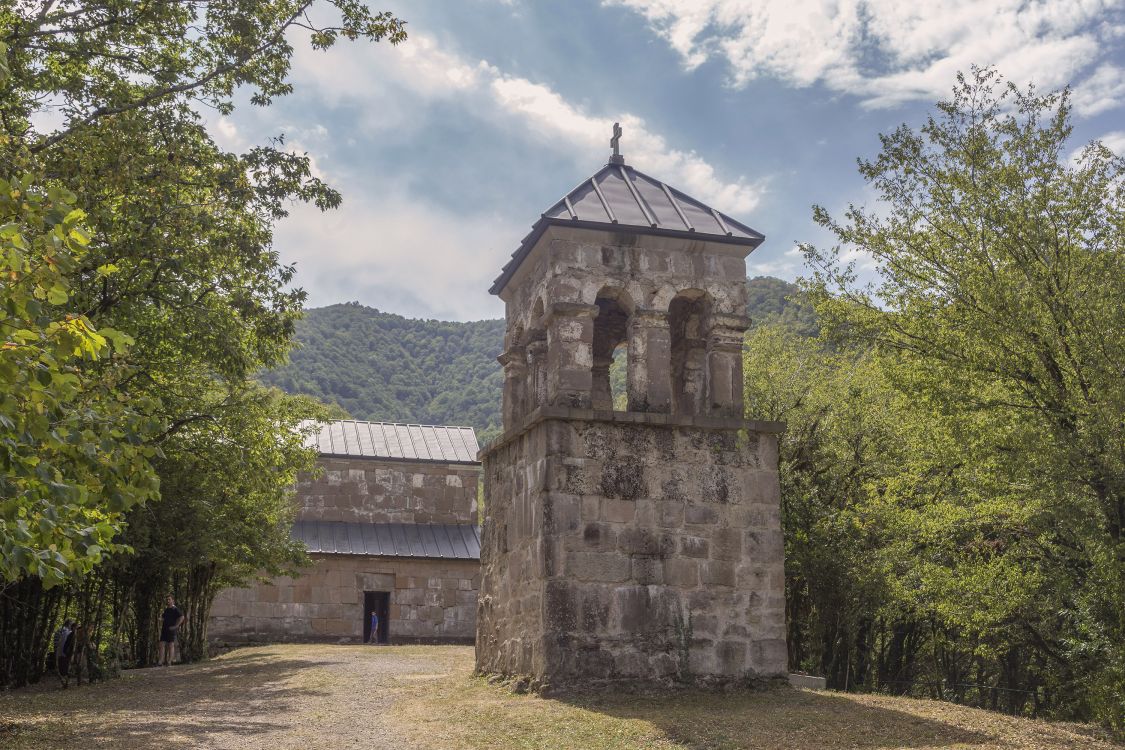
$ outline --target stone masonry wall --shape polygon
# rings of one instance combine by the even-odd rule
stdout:
[[[785,674],[784,581],[776,450],[779,425],[653,414],[596,412],[544,407],[485,455],[486,521],[483,534],[481,595],[478,615],[477,662],[480,672],[530,676],[535,682],[558,686],[590,680],[739,682]]]
[[[547,467],[547,429],[526,431],[514,439],[490,449],[484,465],[486,517],[481,536],[482,586],[478,605],[477,670],[508,675],[539,675],[546,671],[542,646],[545,633],[543,618],[543,595],[545,588],[545,547],[549,543],[546,535],[555,531],[543,499]]]
[[[476,523],[477,487],[480,470],[476,465],[410,463],[364,458],[345,458],[323,457],[318,461],[325,471],[315,480],[306,475],[299,478],[296,492],[297,520],[306,520],[385,523]]]
[[[477,590],[480,578],[480,567],[476,560],[440,560],[313,554],[314,567],[299,578],[279,577],[269,583],[222,591],[214,602],[209,628],[210,639],[222,641],[294,641],[335,639],[361,642],[364,619],[363,591],[390,591],[389,634],[391,643],[419,641],[470,642],[475,634]]]

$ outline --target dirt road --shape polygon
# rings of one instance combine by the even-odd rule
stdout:
[[[118,680],[62,691],[50,682],[30,690],[0,693],[0,748],[7,750],[230,748],[240,750],[307,750],[444,748],[625,750],[633,748],[754,749],[852,748],[866,750],[961,748],[965,750],[1044,750],[1116,748],[1099,730],[1087,726],[1033,721],[927,700],[789,690],[720,694],[691,691],[645,695],[618,691],[549,699],[516,694],[473,677],[471,647],[392,647],[321,645],[289,645],[240,649],[204,664],[130,671]]]

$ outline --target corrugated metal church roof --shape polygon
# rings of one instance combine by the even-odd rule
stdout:
[[[478,560],[480,556],[480,528],[469,524],[425,524],[298,521],[292,526],[291,537],[304,543],[309,553],[372,555],[372,556]]]
[[[342,420],[325,424],[319,432],[311,437],[310,445],[316,448],[322,456],[339,457],[361,457],[449,463],[479,463],[476,458],[479,447],[473,427],[441,426]]]
[[[764,235],[695,199],[627,165],[616,157],[593,176],[579,185],[543,214],[490,288],[490,293],[498,294],[547,228],[552,225],[573,226],[600,229],[635,228],[639,233],[704,239],[711,241],[757,247],[764,239]]]

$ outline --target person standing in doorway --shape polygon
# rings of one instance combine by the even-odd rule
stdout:
[[[181,611],[176,607],[173,595],[167,595],[166,600],[166,607],[162,614],[162,624],[158,654],[158,664],[166,667],[170,665],[174,659],[175,644],[178,631],[185,618]]]
[[[379,642],[378,633],[379,618],[375,610],[372,610],[370,614],[370,632],[369,643],[376,644]]]

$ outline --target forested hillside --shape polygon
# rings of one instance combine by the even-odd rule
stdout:
[[[431,424],[472,425],[484,437],[499,431],[502,373],[496,358],[503,346],[504,321],[499,319],[465,323],[409,319],[354,303],[311,309],[297,327],[298,349],[292,353],[290,364],[263,374],[261,379],[288,392],[308,394],[343,407],[353,418]]]
[[[815,337],[819,334],[814,307],[800,291],[797,285],[774,277],[760,276],[747,280],[748,299],[747,314],[751,317],[753,329],[765,324],[780,324],[803,336]]]
[[[340,406],[357,419],[474,426],[483,440],[496,436],[500,427],[502,372],[495,358],[502,351],[504,326],[502,319],[464,323],[409,319],[354,303],[347,303],[309,310],[296,329],[300,348],[293,352],[290,364],[264,374],[261,379],[290,393],[307,394]],[[815,315],[810,305],[790,298],[798,293],[797,285],[771,277],[758,277],[747,281],[749,294],[748,314],[757,322],[779,322],[804,335],[816,335]]]

